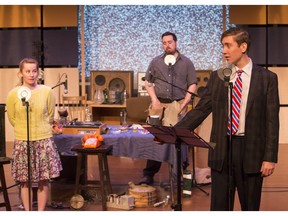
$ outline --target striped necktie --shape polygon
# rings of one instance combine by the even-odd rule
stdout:
[[[232,134],[234,134],[238,131],[240,115],[240,109],[242,93],[242,80],[241,75],[243,71],[242,70],[238,70],[237,73],[237,77],[233,87],[232,96]],[[230,120],[228,120],[228,134],[230,134]]]

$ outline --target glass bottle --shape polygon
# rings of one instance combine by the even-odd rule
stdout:
[[[94,100],[96,104],[102,104],[104,101],[104,95],[102,90],[100,89],[96,89],[94,96]]]
[[[123,127],[127,126],[127,114],[126,109],[124,109],[120,111],[120,125]]]
[[[122,109],[120,112],[120,125],[122,126],[124,118],[124,113]]]
[[[103,91],[104,98],[104,102],[106,105],[109,101],[109,89],[108,91],[107,86]]]
[[[90,111],[90,106],[89,103],[86,107],[85,112],[85,120],[86,122],[90,122],[91,121],[91,117],[92,115]]]
[[[127,97],[128,97],[126,88],[123,93],[123,103],[126,104]]]

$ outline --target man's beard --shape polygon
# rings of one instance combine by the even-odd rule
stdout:
[[[176,50],[165,50],[166,55],[170,55],[168,54],[174,55],[176,52]]]

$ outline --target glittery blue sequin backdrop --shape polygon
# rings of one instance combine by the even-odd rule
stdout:
[[[161,36],[165,31],[171,31],[177,34],[178,40],[178,50],[192,60],[197,70],[217,69],[221,63],[221,50],[220,37],[223,30],[223,7],[220,5],[170,5],[166,6],[156,5],[134,5],[130,6],[120,5],[89,5],[84,7],[85,43],[85,73],[89,78],[91,70],[131,70],[135,73],[140,72],[145,72],[152,58],[162,53]],[[81,15],[79,11],[79,33],[81,30]],[[79,56],[81,47],[81,40],[79,36]],[[227,23],[229,23],[228,16],[228,6],[227,9]],[[81,67],[81,62],[79,57],[79,70]]]

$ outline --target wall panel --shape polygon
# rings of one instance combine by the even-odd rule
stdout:
[[[287,41],[288,35],[288,26],[272,26],[274,27],[269,27],[268,36],[268,59],[269,59],[268,63],[274,65],[284,64],[288,65],[288,48],[287,50],[288,44],[288,39]]]
[[[237,24],[259,24],[261,25],[266,24],[266,5],[231,5],[230,8],[230,23]],[[287,13],[288,9],[288,5],[269,5],[268,8],[268,24],[288,24],[288,15]]]
[[[41,24],[40,19],[40,6],[36,6],[28,5],[24,6],[24,5],[19,6],[19,5],[4,5],[0,6],[0,28],[8,28],[29,27],[40,27]]]
[[[266,30],[265,26],[260,26],[262,27],[256,26],[250,26],[245,29],[249,32],[250,36],[252,42],[251,42],[249,51],[249,55],[252,59],[254,63],[264,65],[266,64]]]
[[[280,119],[280,124],[279,139],[279,143],[284,144],[288,144],[288,135],[287,131],[288,125],[288,107],[280,107],[280,111],[279,115]]]
[[[250,25],[241,25],[241,27],[245,29],[249,32],[251,39],[251,44],[249,52],[249,56],[252,58],[254,63],[262,65],[266,65],[266,47],[268,43],[268,53],[267,51],[268,63],[267,61],[268,66],[274,65],[275,66],[282,65],[280,66],[288,65],[288,49],[282,48],[280,47],[288,47],[288,41],[287,39],[288,35],[288,26],[282,26],[284,25],[276,26],[268,26],[268,28],[264,25],[260,26]],[[268,30],[268,40],[266,43],[266,32]]]
[[[288,12],[287,14],[288,9],[288,5],[269,5],[268,8],[268,23],[271,24],[288,24]]]
[[[0,56],[0,66],[15,66],[17,67],[20,61],[25,57],[33,57],[37,52],[37,43],[40,43],[40,30],[38,29],[2,29],[4,30],[0,30],[0,45],[1,49]]]
[[[262,5],[231,5],[230,8],[230,23],[233,24],[266,24],[266,6]]]
[[[288,78],[288,67],[269,67],[268,69],[276,73],[278,77],[278,85],[280,101],[280,105],[281,104],[285,105],[284,104],[288,105],[288,93],[287,95],[288,89],[288,84],[287,86]]]
[[[50,29],[44,29],[44,66],[68,66],[77,67],[78,63],[78,31],[77,27],[73,28]]]
[[[31,6],[33,5],[2,5],[0,8],[0,28],[7,28],[30,27],[41,27],[41,6],[39,5]],[[44,27],[78,27],[78,5],[44,5],[43,8],[43,23]]]
[[[18,66],[20,60],[26,57],[32,57],[37,58],[40,64],[41,44],[41,35],[40,29],[5,29],[0,31],[0,45],[1,49],[0,56],[0,66]],[[43,29],[44,47],[44,66],[78,66],[78,31],[77,27],[74,28],[48,29]]]
[[[288,79],[288,67],[269,67],[268,69],[276,73],[278,77],[278,88],[279,92],[280,104],[284,105],[288,105],[288,96],[287,91],[288,93],[288,87],[287,83]],[[280,111],[279,115],[280,119],[280,126],[279,139],[279,143],[284,144],[288,144],[288,135],[287,131],[288,125],[288,107],[280,107]]]
[[[78,6],[76,5],[47,5],[43,6],[43,23],[44,27],[77,27],[78,25]]]
[[[6,103],[7,95],[10,90],[16,86],[19,80],[17,76],[17,74],[19,70],[18,68],[0,68],[0,83],[1,87],[0,94],[0,103]]]
[[[17,67],[20,60],[26,57],[35,57],[40,63],[41,55],[44,55],[44,65],[52,67],[63,66],[76,67],[78,63],[78,25],[77,21],[78,17],[78,6],[60,5],[52,6],[54,5],[43,6],[43,37],[41,37],[41,6],[0,6],[0,45],[1,49],[0,56],[0,67]],[[44,54],[41,49],[42,42],[44,45]]]

